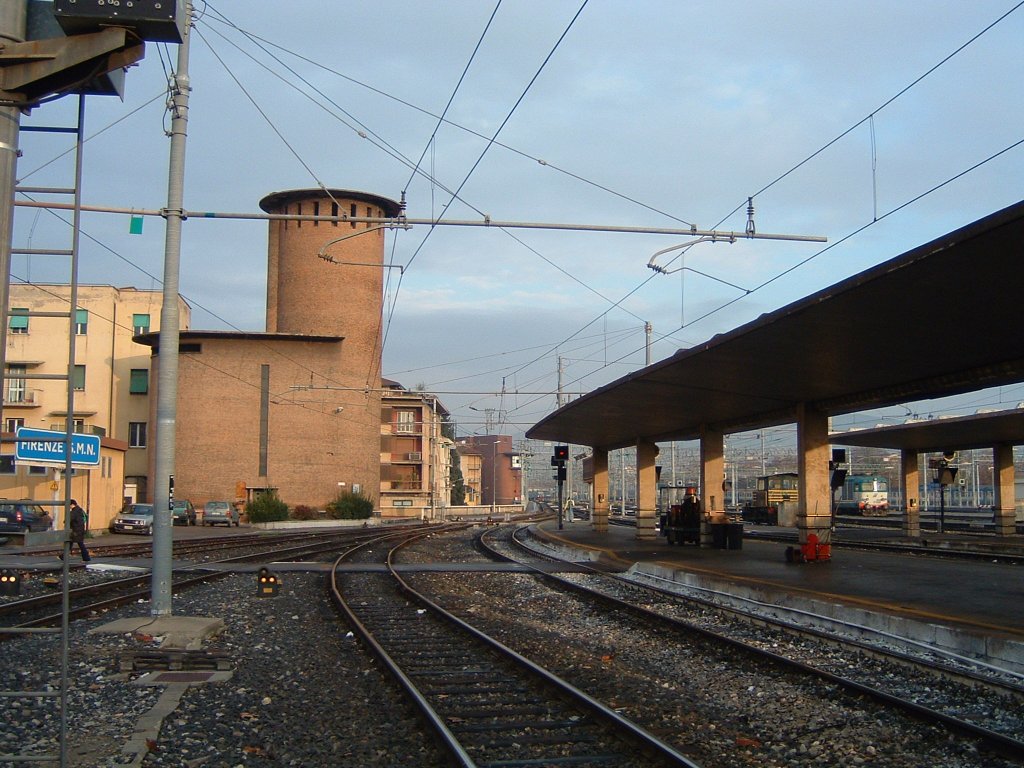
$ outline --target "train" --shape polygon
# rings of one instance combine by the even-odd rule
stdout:
[[[884,476],[872,475],[847,475],[844,481],[836,508],[837,513],[870,516],[882,516],[888,514],[889,509],[888,490],[888,481]]]
[[[798,477],[797,473],[778,473],[776,474],[757,477],[755,488],[751,502],[742,508],[742,517],[744,521],[758,524],[779,525],[779,504],[795,503],[799,500]]]

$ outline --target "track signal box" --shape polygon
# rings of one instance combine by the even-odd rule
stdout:
[[[61,27],[67,35],[92,33],[111,26],[128,28],[144,41],[179,43],[183,42],[185,18],[184,0],[136,0],[117,2],[109,0],[55,0],[53,13]]]
[[[557,462],[564,462],[568,461],[569,455],[569,445],[557,445],[554,449],[554,460]]]
[[[21,592],[21,573],[7,568],[0,570],[0,595],[5,596],[18,596]]]
[[[257,575],[257,597],[268,597],[277,595],[280,587],[281,581],[278,575],[272,572],[267,567],[261,567]]]

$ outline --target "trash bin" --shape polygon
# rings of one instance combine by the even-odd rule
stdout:
[[[721,549],[725,549],[727,542],[727,525],[723,523],[719,524],[711,524],[712,540],[712,548]]]
[[[731,523],[726,525],[727,531],[726,540],[727,538],[727,549],[734,550],[742,549],[743,533],[743,523]]]

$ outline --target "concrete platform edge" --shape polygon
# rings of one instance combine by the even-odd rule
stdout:
[[[753,601],[759,604],[758,611],[770,615],[773,604],[789,610],[806,610],[805,624],[827,630],[831,625],[826,621],[816,626],[812,616],[817,615],[859,625],[864,630],[856,634],[877,641],[878,632],[893,635],[892,643],[898,646],[900,637],[947,652],[1003,668],[1024,675],[1024,643],[1011,639],[983,634],[965,629],[869,610],[844,602],[815,600],[779,590],[753,588],[744,583],[647,562],[628,562],[617,556],[614,550],[594,547],[581,543],[566,544],[564,539],[553,539],[539,525],[529,528],[533,539],[558,556],[570,561],[601,561],[629,566],[623,577],[663,589],[684,594],[687,589],[714,594],[716,601],[730,607],[746,607],[740,604]]]

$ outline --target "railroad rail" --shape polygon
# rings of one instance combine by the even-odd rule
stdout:
[[[954,679],[969,686],[986,688],[1019,704],[1024,701],[1024,689],[1021,676],[1009,673],[1002,679],[957,668],[938,662],[848,640],[758,614],[747,613],[707,601],[701,601],[632,581],[596,568],[587,568],[591,577],[603,581],[610,580],[634,593],[632,599],[625,599],[537,568],[534,575],[614,610],[627,612],[661,628],[710,641],[819,679],[856,695],[868,697],[886,706],[898,709],[926,723],[940,723],[953,732],[976,741],[985,748],[1014,759],[1024,759],[1024,742],[1015,736],[946,711],[919,703],[915,698],[924,698],[923,694],[894,693],[876,685],[865,683],[800,659],[776,648],[768,649],[746,640],[737,639],[723,632],[637,605],[638,601],[650,603],[652,594],[656,602],[681,601],[694,602],[764,626],[773,627],[787,634],[849,647],[866,654],[898,663],[903,666],[927,670],[933,685],[940,679]],[[527,566],[531,564],[503,552],[493,543],[494,531],[484,531],[478,539],[482,549],[496,559],[513,561]],[[511,541],[535,557],[558,561],[553,554],[540,553],[522,543],[521,534],[528,529],[523,526],[512,535]]]
[[[211,566],[265,561],[269,559],[280,561],[295,560],[337,552],[340,546],[349,545],[354,541],[376,541],[389,536],[401,535],[401,531],[389,530],[384,534],[358,529],[358,532],[338,532],[333,535],[302,536],[292,535],[265,540],[248,539],[244,545],[251,551],[239,555],[209,561],[175,572],[171,592],[178,593],[193,586],[228,576],[230,571],[206,571]],[[69,619],[94,616],[98,613],[126,603],[149,599],[151,574],[147,572],[122,578],[114,578],[69,589]],[[62,614],[46,611],[62,604],[63,594],[57,590],[13,600],[0,601],[0,642],[12,638],[26,629],[60,626]],[[205,539],[205,545],[195,544],[188,549],[190,553],[223,553],[223,539]],[[415,528],[421,532],[422,525]]]
[[[384,557],[389,573],[331,571],[329,586],[334,602],[358,636],[394,676],[459,766],[539,766],[543,765],[682,766],[696,768],[697,764],[642,728],[444,609],[411,587],[394,569],[395,552],[427,534],[410,535],[384,555],[371,555],[367,545],[358,545],[339,556],[335,566],[353,558]]]

